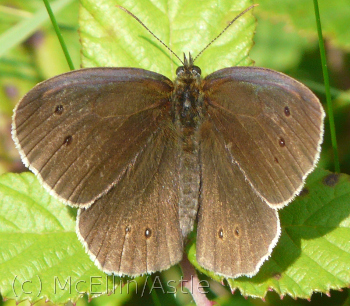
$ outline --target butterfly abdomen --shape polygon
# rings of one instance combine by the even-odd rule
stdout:
[[[180,164],[179,175],[179,187],[180,192],[179,197],[179,213],[180,227],[184,238],[192,231],[194,222],[196,218],[198,207],[198,197],[200,186],[200,172],[198,151],[198,146],[197,131],[182,143],[183,150],[180,159],[179,166]]]
[[[172,99],[174,114],[174,122],[178,132],[180,145],[182,149],[179,164],[179,213],[180,227],[184,238],[192,231],[198,210],[200,183],[199,148],[199,131],[202,120],[202,100],[199,89],[201,80],[200,75],[193,73],[187,66],[180,75],[176,78]]]

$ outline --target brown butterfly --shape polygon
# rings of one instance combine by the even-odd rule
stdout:
[[[77,229],[78,236],[97,265],[105,272],[132,276],[164,270],[179,262],[183,255],[183,245],[197,219],[196,259],[201,266],[223,276],[232,278],[242,275],[254,275],[275,246],[281,232],[277,210],[291,201],[300,191],[309,172],[314,168],[319,156],[323,133],[324,112],[318,99],[307,87],[286,75],[267,69],[252,67],[232,67],[219,70],[202,79],[201,72],[190,55],[177,70],[174,82],[162,75],[147,70],[132,68],[93,68],[77,70],[54,77],[35,86],[17,105],[13,118],[13,138],[24,162],[37,176],[49,191],[67,204],[78,208]]]

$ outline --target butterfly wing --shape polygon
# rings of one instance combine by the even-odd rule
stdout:
[[[314,167],[318,159],[323,135],[323,124],[324,112],[316,96],[302,84],[283,74],[268,69],[249,67],[233,67],[220,70],[208,76],[204,80],[203,88],[208,109],[208,115],[214,127],[217,131],[217,140],[231,157],[232,163],[238,166],[249,184],[251,184],[256,193],[268,202],[271,207],[280,208],[289,202],[300,192],[306,176]]]
[[[142,154],[153,134],[160,128],[164,118],[168,117],[169,95],[172,89],[172,82],[163,76],[146,70],[129,68],[92,68],[74,71],[52,78],[39,84],[26,95],[16,107],[13,118],[13,136],[24,162],[39,178],[47,189],[67,203],[74,206],[88,206],[114,186]]]
[[[264,261],[270,254],[278,239],[280,232],[279,218],[276,210],[269,207],[255,192],[245,178],[239,167],[232,160],[230,154],[220,142],[219,131],[216,130],[211,122],[207,121],[202,128],[202,137],[200,150],[201,168],[202,172],[201,185],[200,206],[198,217],[196,252],[196,258],[199,264],[205,268],[228,278],[233,278],[243,275],[253,275],[257,272]]]
[[[53,78],[38,85],[21,100],[15,111],[13,122],[13,136],[20,150],[23,159],[42,181],[47,188],[71,205],[80,207],[77,224],[77,233],[88,252],[102,270],[119,274],[138,275],[166,269],[181,260],[183,249],[177,209],[178,185],[177,166],[179,147],[170,115],[170,107],[169,96],[173,86],[171,81],[161,75],[141,69],[123,68],[95,68],[75,71]]]
[[[199,264],[205,268],[227,277],[233,278],[242,275],[252,276],[256,274],[263,262],[270,254],[278,239],[280,232],[279,218],[276,209],[286,204],[301,190],[306,176],[313,169],[318,158],[322,140],[324,112],[318,100],[311,91],[303,85],[287,76],[267,69],[247,67],[234,67],[220,70],[206,77],[203,82],[203,87],[207,118],[201,128],[201,140],[200,155],[202,176],[201,181],[200,207],[198,216],[197,245],[196,257]]]
[[[180,230],[178,210],[178,187],[179,151],[181,147],[177,143],[171,130],[165,128],[154,135],[151,141],[152,145],[147,148],[141,159],[137,159],[132,167],[117,184],[104,196],[99,199],[90,207],[86,209],[80,209],[77,224],[77,230],[79,238],[87,248],[92,258],[103,271],[120,275],[124,274],[132,276],[164,270],[177,263],[181,260],[183,252],[182,236]]]

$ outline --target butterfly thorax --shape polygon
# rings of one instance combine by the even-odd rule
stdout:
[[[198,208],[198,197],[200,185],[199,148],[199,129],[202,122],[203,100],[202,95],[200,90],[201,86],[201,72],[199,67],[193,65],[191,55],[189,63],[185,56],[184,66],[179,67],[176,72],[177,77],[174,83],[174,89],[172,97],[172,106],[175,124],[179,137],[180,144],[182,147],[182,152],[179,163],[180,167],[179,172],[180,193],[179,200],[179,214],[180,226],[184,238],[192,231]]]

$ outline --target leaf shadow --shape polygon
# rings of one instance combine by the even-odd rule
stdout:
[[[308,252],[307,247],[312,248],[307,242],[302,245],[302,242],[317,239],[338,228],[341,223],[350,216],[350,181],[348,176],[344,174],[336,174],[323,170],[317,170],[315,174],[310,175],[308,182],[296,200],[279,212],[281,223],[281,235],[279,240],[271,255],[271,258],[264,263],[257,275],[252,278],[242,277],[238,279],[241,281],[247,281],[259,284],[272,278],[278,281],[284,276],[283,273],[295,263],[302,253],[307,256]],[[305,266],[305,274],[310,267]]]

